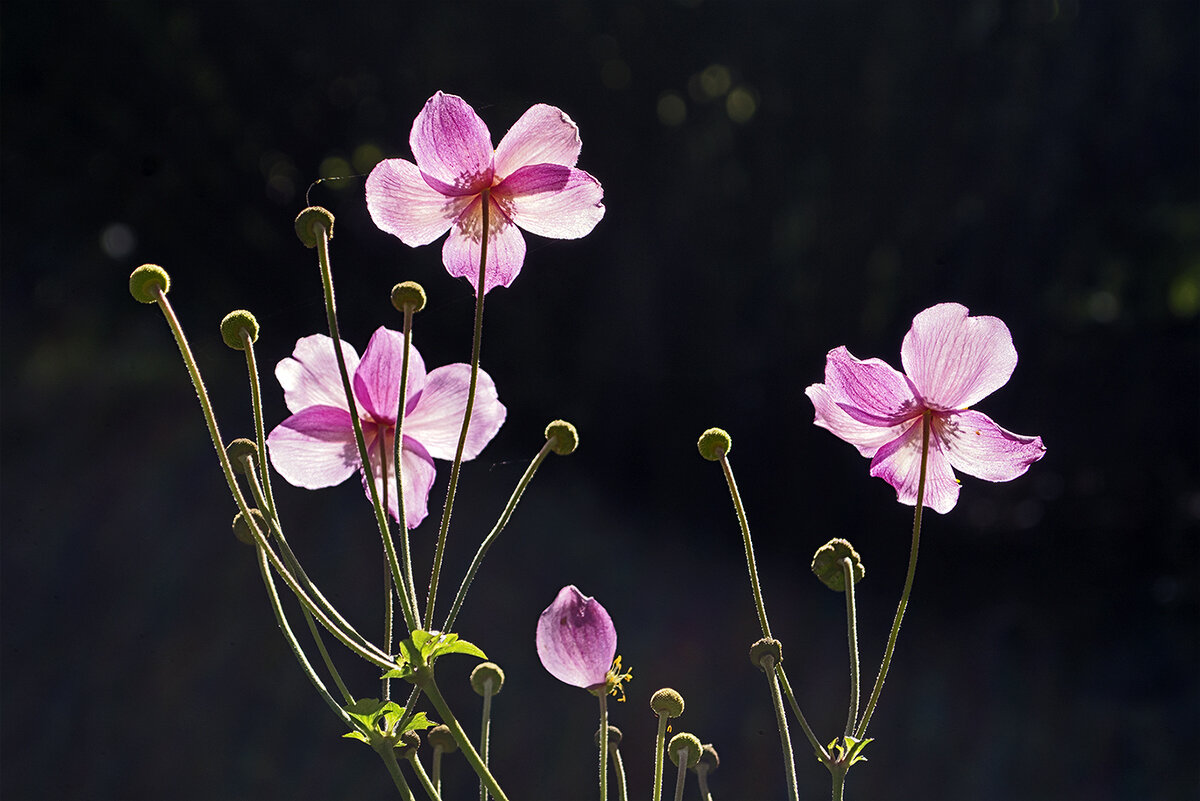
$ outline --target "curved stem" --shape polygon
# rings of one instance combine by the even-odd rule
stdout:
[[[440,793],[424,769],[417,755],[416,749],[413,749],[411,754],[407,757],[414,770],[423,789],[431,801],[440,801]]]
[[[417,681],[443,720],[442,721],[450,730],[453,737],[472,768],[485,784],[489,793],[498,801],[509,801],[507,797],[472,744],[441,694],[430,669],[418,672]]]
[[[777,664],[774,669],[780,682],[784,695],[787,699],[792,710],[814,750],[814,752],[823,763],[827,765],[831,763],[831,758],[825,747],[820,743],[799,707],[782,664]]]
[[[614,777],[616,784],[618,801],[628,801],[628,795],[626,778],[623,763],[619,749],[616,745],[611,746],[612,752],[612,762],[614,770]]]
[[[388,770],[401,796],[404,801],[415,801],[414,796],[400,769],[395,753],[395,749],[389,744],[382,743],[376,749]]]
[[[768,638],[772,637],[768,623],[755,560],[754,551],[747,518],[728,457],[722,456],[720,462],[724,474],[732,497],[741,530],[752,591],[763,637]]]
[[[853,572],[853,565],[850,559],[843,557],[841,561],[845,588],[847,619],[847,627],[850,667],[850,698],[848,716],[844,734],[848,737],[852,734],[857,717],[860,698],[860,665],[857,638],[855,592]]]
[[[798,792],[795,775],[794,758],[787,721],[780,690],[774,659],[770,656],[764,656],[763,661],[763,666],[767,679],[779,730],[789,797],[793,801],[798,801]]]
[[[599,781],[600,801],[607,801],[607,767],[609,747],[608,736],[608,715],[606,699],[608,694],[603,688],[598,694],[600,710],[600,723],[598,731],[599,751]]]
[[[873,714],[890,665],[901,624],[911,592],[916,568],[921,527],[932,412],[926,409],[922,418],[922,449],[918,488],[914,518],[910,556],[906,578],[901,597],[889,635],[882,663],[871,695],[855,734],[857,738],[862,739]]]
[[[479,369],[482,323],[485,291],[486,267],[490,222],[490,190],[485,190],[481,193],[482,209],[482,230],[480,263],[476,293],[476,302],[469,387],[465,411],[455,458],[453,462],[432,568],[425,612],[425,628],[429,629],[432,625],[440,572],[448,529],[455,497],[462,459],[474,406]]]

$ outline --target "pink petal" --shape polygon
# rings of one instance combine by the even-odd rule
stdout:
[[[398,237],[406,244],[414,247],[431,243],[447,231],[453,222],[473,199],[474,195],[445,195],[430,186],[415,165],[403,159],[388,159],[380,162],[371,172],[366,183],[366,199],[371,218],[379,229]]]
[[[605,208],[602,203],[603,189],[597,180],[582,170],[551,164],[540,164],[520,168],[494,188],[493,195],[512,220],[520,227],[532,233],[550,238],[573,239],[587,235],[605,214]]]
[[[314,489],[335,486],[349,477],[360,464],[349,413],[343,409],[326,406],[310,406],[287,418],[269,434],[267,441],[270,461],[278,473],[292,485],[308,489]]]
[[[413,529],[428,515],[427,500],[436,475],[432,459],[421,445],[405,436],[402,446],[403,487],[407,528]],[[364,432],[371,463],[372,473],[380,497],[384,498],[383,481],[385,475],[380,463],[380,437],[386,437],[386,497],[388,512],[393,519],[399,521],[399,506],[395,490],[394,428],[383,426],[369,426]],[[363,470],[362,475],[365,496],[370,500],[370,491],[366,483],[366,474]]]
[[[539,617],[536,633],[536,645],[539,658],[547,671],[564,683],[583,688],[593,687],[604,683],[616,652],[616,632],[610,616],[594,598],[584,596],[574,585],[561,589],[554,601]]]
[[[882,426],[860,422],[851,417],[845,410],[838,405],[832,392],[823,384],[815,384],[808,387],[805,392],[815,407],[815,425],[825,428],[838,437],[856,447],[861,455],[869,458],[874,456],[879,447],[895,439],[903,430],[902,426]]]
[[[275,374],[284,391],[285,402],[290,412],[297,413],[310,406],[327,406],[348,410],[348,405],[331,338],[321,333],[298,339],[292,357],[281,360],[276,367]],[[342,341],[341,346],[349,375],[353,376],[359,362],[357,351],[349,344]]]
[[[544,104],[537,104],[528,109],[509,130],[496,148],[494,161],[496,175],[504,178],[525,165],[544,164],[555,164],[570,167],[575,165],[582,147],[577,126],[566,113],[555,107]]]
[[[922,433],[922,421],[918,419],[912,423],[902,436],[879,448],[871,464],[870,475],[882,478],[895,488],[898,502],[915,507],[920,476]],[[943,514],[949,512],[956,504],[960,487],[934,429],[931,433],[926,468],[926,478],[923,505]]]
[[[489,235],[484,290],[485,294],[497,286],[508,286],[520,271],[526,251],[524,239],[518,228],[506,217],[493,198],[489,213]],[[460,218],[453,228],[443,247],[443,263],[453,277],[466,277],[477,291],[482,233],[481,202],[475,202]]]
[[[944,303],[919,312],[902,344],[902,361],[905,371],[929,407],[941,410],[962,409],[971,406],[1005,384],[1016,366],[1017,356],[1008,327],[998,318],[986,316],[968,317],[968,308],[956,303]]]
[[[410,137],[410,144],[417,165],[431,186],[444,194],[459,195],[474,195],[493,184],[493,151],[490,134],[487,127],[470,106],[461,97],[445,94],[439,91],[425,105],[414,121]]]
[[[920,413],[921,409],[905,376],[880,359],[857,360],[843,345],[827,353],[825,384],[837,402],[849,416],[862,423],[888,427],[898,425]]]
[[[1009,481],[1025,473],[1031,464],[1041,459],[1046,450],[1040,437],[1018,435],[1001,428],[985,415],[974,411],[964,411],[935,418],[939,438],[953,467],[975,477],[994,482]]]
[[[378,422],[391,424],[395,422],[399,403],[399,387],[402,375],[404,342],[403,334],[381,326],[372,336],[361,362],[354,376],[354,391],[365,412]],[[425,380],[425,367],[422,359],[415,348],[410,348],[408,388],[409,397],[421,391]]]
[[[406,417],[404,433],[422,444],[432,457],[451,461],[455,457],[469,390],[470,365],[459,363],[437,368],[429,373],[422,393]],[[475,401],[464,451],[464,459],[474,459],[495,435],[505,420],[506,408],[499,402],[496,388],[490,376],[481,370],[478,376]]]

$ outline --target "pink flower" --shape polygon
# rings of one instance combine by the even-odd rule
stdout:
[[[518,227],[540,236],[570,240],[587,235],[604,215],[603,188],[593,176],[574,167],[582,147],[577,126],[562,110],[542,103],[528,109],[493,150],[489,129],[462,98],[438,92],[427,102],[413,124],[409,140],[416,164],[403,159],[383,160],[373,169],[366,183],[367,206],[376,225],[411,246],[428,245],[450,229],[443,251],[443,263],[453,277],[466,277],[478,291],[482,220],[482,192],[490,189],[488,246],[484,293],[497,286],[508,286],[521,270],[527,246]]]
[[[1006,384],[1018,361],[1008,328],[997,317],[968,317],[968,308],[956,303],[943,303],[918,313],[903,341],[901,353],[904,375],[879,359],[857,360],[842,346],[828,353],[824,384],[813,384],[805,391],[816,409],[815,423],[858,448],[862,455],[871,458],[870,475],[883,478],[896,489],[899,502],[915,506],[920,472],[922,441],[922,416],[927,409],[932,413],[924,504],[942,514],[956,505],[960,486],[953,469],[993,482],[1008,481],[1021,475],[1046,452],[1041,438],[1011,433],[969,407]]]
[[[612,620],[601,604],[591,597],[585,597],[573,584],[561,589],[553,602],[539,617],[536,634],[537,652],[544,667],[556,678],[565,683],[582,688],[595,688],[606,684],[616,651],[616,632]]]
[[[275,370],[291,414],[267,438],[271,464],[292,485],[313,490],[340,484],[358,469],[369,494],[331,338],[320,334],[299,339],[292,356],[279,362]],[[410,356],[402,450],[403,482],[407,526],[412,529],[426,517],[428,496],[435,477],[433,458],[451,460],[455,456],[469,389],[470,366],[462,363],[440,367],[426,374],[425,364],[414,346]],[[340,343],[352,384],[376,487],[382,493],[380,455],[387,457],[388,507],[393,518],[400,520],[395,488],[395,430],[403,352],[403,334],[381,327],[373,335],[361,360],[353,347],[344,341]],[[491,378],[480,370],[474,407],[463,459],[474,459],[500,428],[506,415]]]

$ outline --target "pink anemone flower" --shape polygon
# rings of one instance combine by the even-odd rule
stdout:
[[[366,181],[367,207],[376,226],[412,247],[429,244],[450,230],[442,252],[444,266],[453,277],[466,277],[477,290],[482,236],[483,191],[488,190],[489,218],[487,262],[483,292],[512,283],[522,267],[527,247],[519,228],[537,235],[557,239],[577,239],[589,233],[604,215],[603,190],[596,178],[574,167],[582,147],[577,126],[564,111],[541,103],[528,109],[493,150],[491,135],[486,125],[462,98],[439,92],[429,99],[414,121],[409,140],[416,164],[400,158],[380,161]]]
[[[564,683],[587,689],[595,689],[607,684],[616,651],[617,634],[611,618],[602,605],[592,597],[586,597],[572,584],[561,589],[552,604],[540,614],[536,632],[536,647],[541,662],[549,673]]]
[[[924,504],[942,514],[956,506],[960,487],[953,469],[993,482],[1009,481],[1025,473],[1030,465],[1046,453],[1041,437],[1017,435],[1000,427],[987,416],[967,408],[1006,384],[1017,364],[1017,355],[1009,330],[1000,319],[988,316],[969,317],[967,308],[957,303],[942,303],[918,313],[903,341],[901,355],[904,375],[879,359],[858,360],[843,346],[828,352],[824,382],[805,389],[816,410],[814,422],[857,448],[862,455],[871,459],[870,474],[884,479],[895,488],[899,502],[916,505],[921,462],[923,415],[928,409],[931,421]]]
[[[276,427],[267,438],[270,461],[282,477],[294,486],[315,490],[340,484],[357,470],[362,474],[364,490],[370,495],[331,338],[320,334],[299,339],[292,356],[279,362],[275,373],[284,391],[285,402],[292,415]],[[412,529],[426,517],[428,496],[435,477],[434,458],[450,460],[455,456],[469,389],[470,365],[452,364],[427,372],[423,360],[415,347],[410,350],[406,405],[402,446],[403,487],[407,526]],[[386,465],[388,509],[392,517],[399,521],[399,505],[396,497],[394,444],[404,343],[402,334],[381,326],[373,335],[361,360],[354,348],[343,340],[341,346],[353,389],[376,488],[383,497],[382,479]],[[474,459],[500,428],[506,415],[491,378],[480,370],[471,422],[464,450],[464,459]]]

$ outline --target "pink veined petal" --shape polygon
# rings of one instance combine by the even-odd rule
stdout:
[[[435,478],[435,469],[432,459],[419,443],[405,436],[402,446],[403,487],[407,528],[411,530],[424,520],[428,513],[428,496]],[[387,437],[386,446],[387,509],[391,517],[399,522],[399,505],[395,489],[394,427],[373,425],[364,430],[374,479],[381,498],[384,497],[382,487],[384,475],[379,459],[380,452],[379,437]],[[370,491],[366,483],[366,471],[361,471],[364,493],[370,500]]]
[[[616,652],[616,631],[608,613],[594,598],[586,597],[572,585],[561,589],[554,601],[539,617],[536,633],[536,645],[539,658],[547,671],[564,683],[583,688],[591,687],[604,683]]]
[[[278,473],[293,486],[309,489],[315,489],[334,486],[348,478],[360,464],[349,413],[343,409],[326,406],[311,406],[287,418],[268,435],[267,440],[270,461]]]
[[[508,286],[520,271],[526,251],[525,241],[518,228],[504,214],[492,198],[489,213],[489,237],[485,277],[484,294],[497,286]],[[481,202],[475,202],[460,218],[453,228],[443,247],[443,263],[453,277],[466,277],[478,293],[478,281],[482,224]]]
[[[902,361],[905,371],[928,406],[940,410],[962,409],[973,405],[1005,384],[1016,367],[1017,355],[1008,327],[998,318],[987,316],[969,317],[967,308],[958,303],[942,303],[917,314],[902,344]]]
[[[833,394],[825,384],[815,384],[808,387],[805,391],[815,408],[814,424],[827,429],[836,436],[856,447],[861,455],[868,458],[873,457],[879,448],[899,436],[903,426],[882,426],[860,422],[852,417],[838,405]]]
[[[825,384],[838,404],[849,416],[862,423],[889,427],[898,425],[920,413],[921,409],[906,378],[885,362],[876,358],[861,360],[854,357],[843,345],[827,353]]]
[[[410,144],[417,165],[429,184],[444,194],[459,195],[474,195],[493,184],[493,151],[489,129],[471,107],[460,97],[438,91],[425,105],[414,121],[410,137]]]
[[[475,195],[446,195],[431,187],[415,164],[403,159],[388,159],[378,163],[366,180],[366,199],[371,218],[380,229],[399,238],[406,244],[413,247],[429,244],[445,233]]]
[[[434,458],[451,460],[455,457],[469,390],[470,365],[458,363],[441,367],[429,372],[423,392],[406,417],[404,430],[405,434],[420,442]],[[506,408],[501,404],[493,381],[487,373],[481,370],[477,380],[476,396],[464,451],[464,459],[474,459],[495,435],[505,420]]]
[[[381,327],[374,332],[353,379],[355,394],[365,412],[378,422],[395,423],[399,399],[399,388],[403,367],[404,338],[402,333]],[[410,399],[423,388],[425,379],[424,361],[413,346],[410,350],[409,365],[408,394]]]
[[[870,474],[883,479],[894,487],[898,502],[912,506],[916,504],[920,476],[922,433],[922,424],[919,418],[912,423],[902,436],[880,448],[871,463]],[[923,505],[941,514],[949,512],[957,502],[960,486],[954,475],[950,462],[943,451],[935,428],[930,431],[929,453],[926,462],[926,478]]]
[[[292,357],[281,360],[276,367],[275,374],[284,392],[285,403],[290,412],[297,413],[310,406],[327,406],[348,410],[348,404],[338,368],[331,338],[321,333],[298,339]],[[341,345],[348,373],[351,377],[359,364],[359,357],[354,347],[343,341]]]
[[[1025,473],[1031,464],[1041,459],[1046,452],[1041,437],[1018,435],[999,427],[986,415],[972,410],[935,417],[935,422],[942,445],[953,467],[975,477],[994,482],[1010,481]]]
[[[496,148],[494,160],[496,175],[502,178],[527,165],[542,164],[555,164],[570,167],[575,165],[582,147],[577,126],[566,113],[555,107],[544,104],[537,104],[528,109],[509,130]]]
[[[516,224],[529,232],[550,238],[573,239],[587,236],[604,215],[603,190],[599,182],[586,172],[574,168],[551,164],[538,164],[521,168],[505,179],[493,189],[493,196]]]

